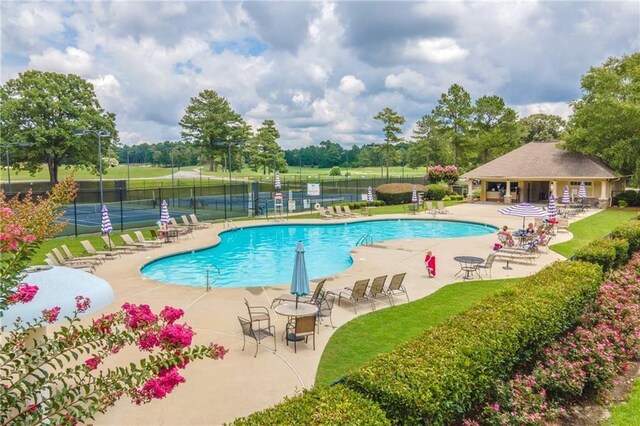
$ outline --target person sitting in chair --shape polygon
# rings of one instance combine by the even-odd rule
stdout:
[[[514,246],[514,241],[512,236],[506,225],[498,232],[498,240],[503,243],[507,246],[510,247]]]
[[[548,242],[548,238],[546,236],[545,231],[542,231],[535,240],[536,244],[541,246],[545,246],[547,243]]]
[[[533,223],[529,223],[528,226],[525,231],[526,234],[531,235],[535,234],[536,231],[534,227]]]

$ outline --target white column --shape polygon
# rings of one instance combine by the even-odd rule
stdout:
[[[510,180],[507,180],[506,182],[506,186],[505,191],[506,189],[504,201],[506,205],[511,203],[511,189]]]
[[[610,205],[609,194],[610,193],[609,186],[609,181],[602,179],[601,184],[600,205],[603,206]],[[607,204],[602,204],[605,203]]]
[[[558,189],[558,184],[556,180],[552,181],[551,182],[551,186],[550,190],[553,194],[555,198],[556,197],[558,196],[557,187]]]
[[[468,183],[468,188],[467,201],[471,203],[472,201],[473,203],[473,180],[469,180]]]

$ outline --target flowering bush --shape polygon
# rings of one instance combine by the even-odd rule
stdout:
[[[505,384],[500,385],[496,402],[485,407],[482,415],[483,424],[550,424],[562,411],[560,407],[611,387],[614,376],[626,370],[628,361],[639,359],[640,337],[640,253],[636,253],[626,267],[611,274],[601,287],[597,299],[581,318],[581,325],[571,332],[553,342],[546,350],[529,375],[519,376]]]
[[[440,166],[442,165],[436,165],[434,166],[429,166],[427,169],[428,177],[431,183],[435,183],[444,181],[451,185],[455,184],[459,177],[459,173],[457,167],[454,165]]]
[[[148,306],[125,303],[119,311],[101,317],[86,325],[80,323],[79,316],[91,307],[91,299],[77,294],[75,310],[61,327],[50,336],[37,337],[43,326],[58,321],[62,308],[54,306],[43,310],[41,318],[27,323],[17,322],[12,332],[6,333],[0,347],[0,424],[72,424],[92,418],[97,412],[104,412],[124,395],[129,396],[134,403],[140,404],[167,396],[176,386],[185,381],[180,372],[191,360],[204,358],[223,359],[228,350],[214,343],[208,346],[192,345],[194,332],[189,325],[175,323],[185,314],[182,310],[167,306],[157,315]],[[0,190],[0,312],[15,304],[32,302],[39,289],[22,281],[25,275],[23,271],[37,246],[45,238],[55,235],[65,224],[57,222],[61,217],[60,208],[75,196],[75,186],[70,179],[54,187],[46,199],[33,200],[30,192],[20,201],[17,196],[8,201]],[[116,355],[125,346],[137,347],[150,353],[136,363],[109,369],[104,366],[105,359]]]

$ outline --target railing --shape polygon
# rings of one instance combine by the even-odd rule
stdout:
[[[371,235],[370,234],[366,234],[359,239],[356,244],[356,247],[362,245],[369,245],[367,246],[373,245],[373,239]]]
[[[212,264],[208,264],[210,265],[207,265],[206,274],[206,290],[207,292],[211,289],[209,288],[214,285],[220,277],[221,273],[220,269],[216,266]],[[210,280],[210,270],[211,268],[215,268],[216,274],[215,278],[214,278],[212,283]]]
[[[230,219],[226,219],[223,223],[223,229],[237,230],[238,229],[236,224]]]

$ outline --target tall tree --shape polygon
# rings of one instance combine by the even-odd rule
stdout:
[[[50,183],[58,182],[58,168],[64,164],[68,167],[88,168],[97,171],[98,165],[98,145],[95,134],[79,138],[73,134],[73,130],[107,131],[110,136],[101,138],[102,152],[106,154],[118,141],[118,134],[115,125],[115,115],[104,110],[100,105],[94,91],[93,85],[77,75],[29,70],[6,82],[0,89],[0,144],[4,143],[23,142],[29,145],[29,149],[13,149],[14,168],[28,170],[32,175],[41,169],[44,162],[48,165]]]
[[[402,139],[399,135],[402,131],[401,127],[405,122],[405,118],[387,106],[373,118],[382,122],[384,126],[382,130],[385,136],[384,152],[387,178],[389,180],[389,163],[392,158],[393,145],[401,141]]]
[[[566,125],[565,121],[559,116],[551,114],[533,114],[518,121],[523,131],[523,135],[522,139],[523,143],[527,143],[535,141],[546,141],[559,140],[560,136]]]
[[[277,142],[280,135],[273,120],[264,120],[260,128],[258,128],[255,136],[251,138],[247,146],[247,150],[248,158],[247,163],[252,170],[256,171],[260,168],[264,169],[262,174],[266,174],[267,169],[274,171],[287,171],[287,163],[285,160],[284,153]]]
[[[184,140],[192,143],[201,149],[203,154],[210,160],[210,170],[215,170],[216,158],[227,158],[230,145],[236,152],[240,145],[249,138],[250,129],[239,114],[232,109],[229,101],[212,90],[203,90],[196,98],[191,98],[183,116],[179,123],[182,129],[181,135]]]
[[[568,122],[564,145],[569,150],[597,156],[619,173],[625,175],[632,175],[635,183],[640,185],[640,51],[631,55],[618,58],[609,58],[601,67],[592,67],[587,74],[583,76],[581,81],[583,92],[582,98],[572,103],[573,114]]]
[[[447,94],[442,94],[432,114],[442,133],[450,142],[453,150],[453,161],[454,165],[458,165],[467,161],[472,154],[468,148],[471,142],[470,131],[472,124],[472,117],[473,109],[469,93],[465,91],[463,87],[457,84],[453,84],[448,90]]]
[[[411,138],[412,142],[409,148],[408,157],[408,166],[414,168],[424,166],[426,171],[426,167],[432,164],[449,164],[452,160],[451,150],[446,145],[442,134],[439,130],[439,125],[432,115],[425,115],[417,122]]]
[[[478,163],[483,164],[496,158],[512,150],[519,144],[521,132],[517,120],[517,115],[515,111],[505,105],[504,100],[500,97],[494,95],[490,96],[484,96],[476,100],[473,115],[474,119],[473,124],[475,150],[478,155]]]

